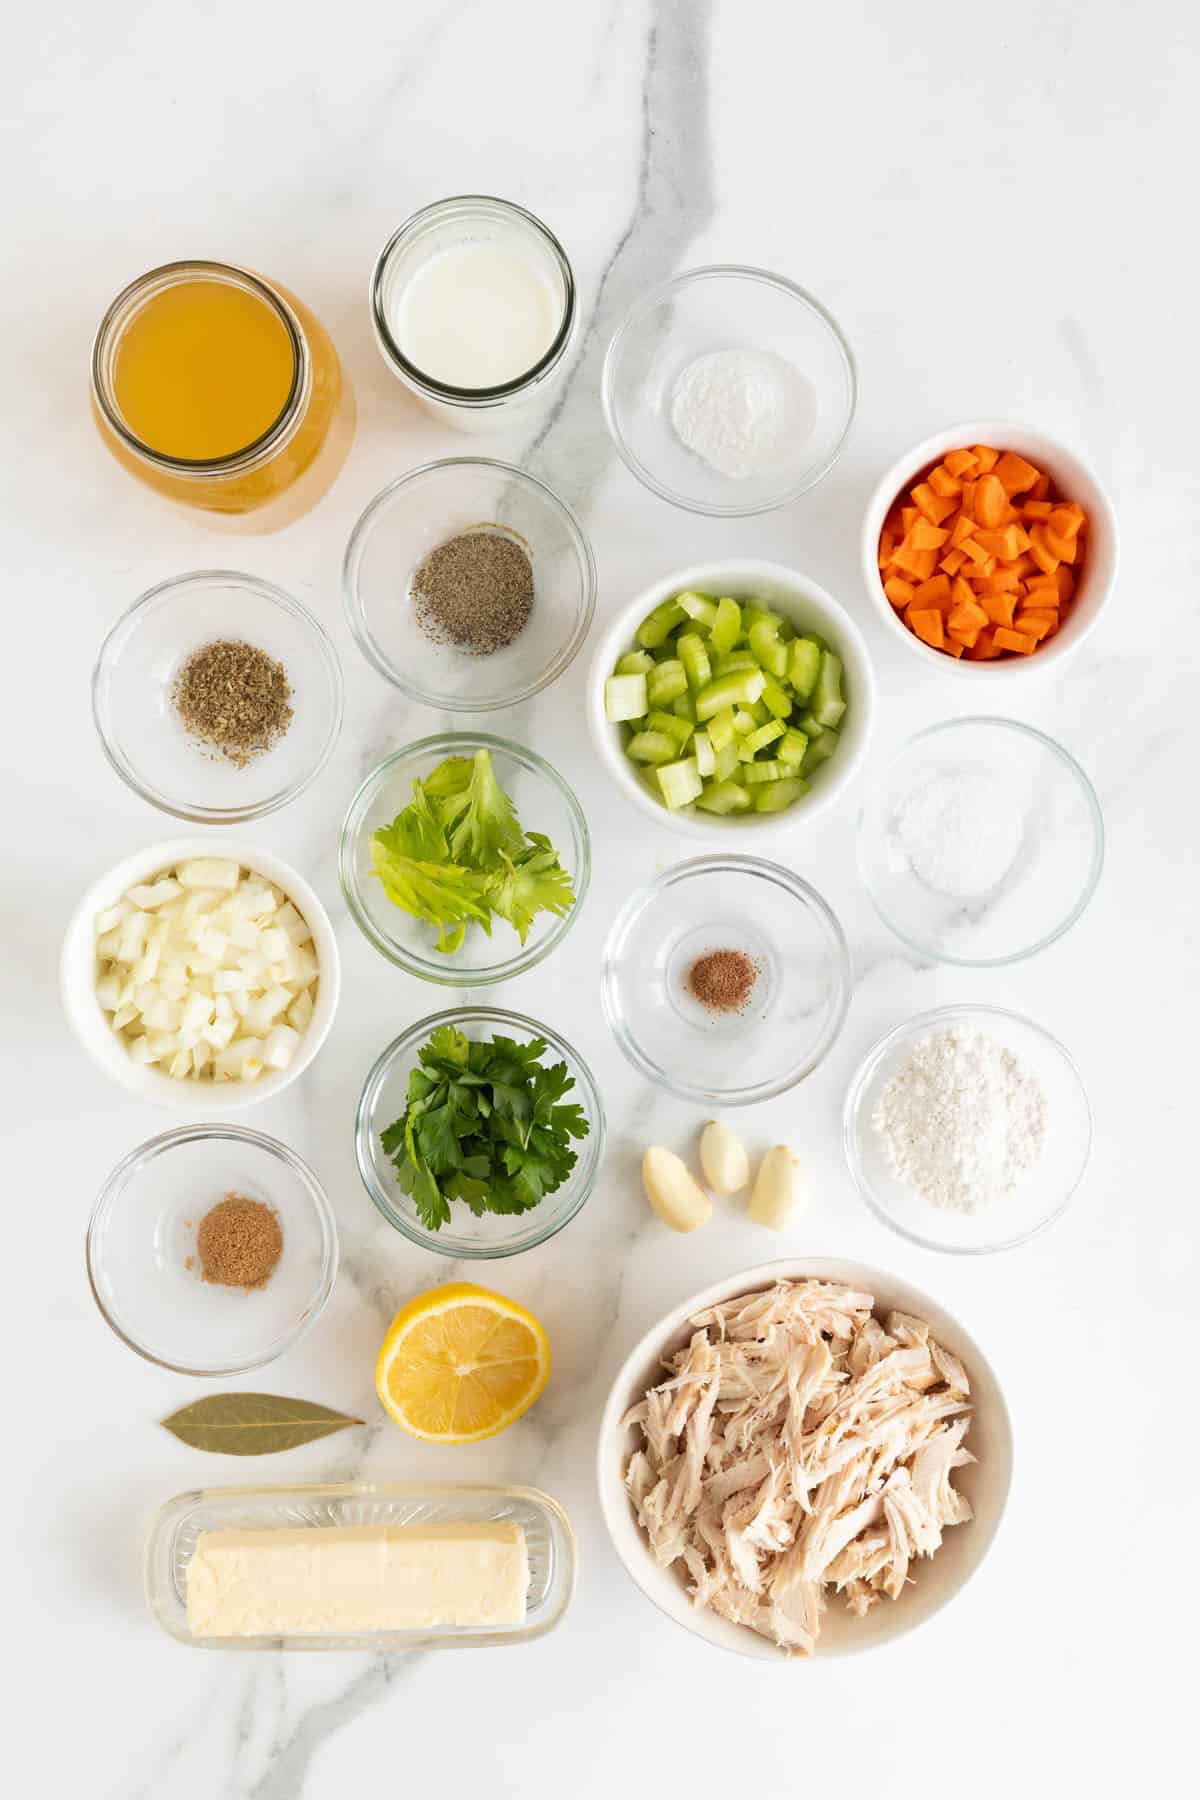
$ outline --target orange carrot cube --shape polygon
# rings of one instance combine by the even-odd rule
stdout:
[[[899,610],[903,610],[912,600],[915,590],[914,585],[898,576],[891,576],[884,583],[884,591],[891,604]]]
[[[974,516],[979,525],[988,528],[994,528],[999,525],[1007,503],[1007,497],[1001,484],[995,474],[986,474],[976,483],[974,497]]]
[[[998,650],[1010,650],[1020,654],[1030,654],[1036,647],[1036,640],[1026,634],[1014,629],[1010,630],[1002,627],[995,627],[992,641]]]
[[[986,474],[993,470],[998,460],[999,453],[993,449],[982,445],[976,445],[972,447],[977,462],[977,473]]]
[[[1011,628],[1013,624],[1016,605],[1016,596],[1012,593],[997,593],[993,594],[981,594],[979,603],[989,622],[993,625]]]
[[[919,517],[908,535],[913,548],[921,550],[928,549],[939,549],[948,541],[949,533],[940,527],[933,524],[923,517]]]
[[[942,521],[956,510],[955,499],[939,496],[927,482],[921,482],[911,489],[911,497],[914,504],[935,527],[941,525]]]
[[[955,547],[943,555],[938,567],[952,578],[957,574],[967,560],[964,551]]]
[[[1039,477],[1040,471],[1016,453],[1005,450],[1000,456],[995,466],[995,474],[1008,496],[1029,490]]]
[[[965,476],[976,471],[979,460],[971,450],[957,449],[947,453],[944,459],[945,466],[950,473],[960,480]]]
[[[961,491],[962,483],[941,463],[930,471],[926,479],[935,493],[944,498],[957,497]]]
[[[943,616],[938,608],[920,608],[910,607],[906,615],[907,620],[914,634],[932,648],[941,649],[945,642]]]
[[[951,587],[950,576],[940,572],[923,581],[917,586],[914,597],[914,603],[920,608],[937,607],[944,610],[949,610],[951,595]]]

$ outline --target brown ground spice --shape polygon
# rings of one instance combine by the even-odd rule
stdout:
[[[223,758],[240,768],[271,748],[290,726],[293,716],[291,684],[284,666],[255,645],[229,639],[209,644],[192,653],[175,679],[172,699],[185,731],[208,746],[215,758]]]
[[[277,1213],[267,1204],[230,1192],[206,1213],[199,1225],[197,1241],[202,1277],[207,1282],[247,1289],[261,1288],[266,1284],[278,1263],[283,1249],[282,1229]]]
[[[693,997],[710,1011],[724,1013],[740,1011],[745,1008],[758,979],[759,971],[757,963],[743,951],[734,949],[717,949],[697,959],[688,970],[687,986]]]

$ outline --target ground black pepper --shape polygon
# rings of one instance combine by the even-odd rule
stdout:
[[[221,757],[240,768],[269,749],[287,730],[293,718],[291,686],[284,666],[257,647],[241,641],[228,640],[211,643],[192,653],[175,680],[172,698],[183,728]]]
[[[755,960],[741,950],[722,948],[707,953],[696,960],[687,971],[687,986],[692,996],[710,1011],[725,1013],[743,1011],[758,980],[759,968]]]
[[[412,576],[411,591],[419,625],[435,642],[448,643],[472,655],[488,655],[512,642],[526,625],[533,605],[534,587],[531,560],[521,545],[501,531],[478,529],[463,533],[436,548],[423,559]]]

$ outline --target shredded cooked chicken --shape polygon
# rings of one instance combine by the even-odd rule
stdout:
[[[791,1653],[812,1654],[828,1589],[842,1596],[851,1613],[863,1617],[884,1595],[895,1600],[911,1578],[911,1563],[938,1551],[944,1528],[971,1519],[970,1503],[952,1485],[952,1471],[976,1459],[962,1446],[971,1418],[968,1376],[958,1360],[933,1340],[926,1322],[897,1310],[876,1319],[873,1296],[843,1285],[812,1281],[788,1282],[705,1309],[693,1317],[690,1344],[663,1362],[668,1375],[625,1415],[642,1433],[625,1471],[627,1491],[659,1565],[682,1564],[693,1601],[760,1633]]]

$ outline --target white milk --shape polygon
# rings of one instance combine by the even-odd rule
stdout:
[[[417,268],[396,294],[387,324],[403,355],[426,376],[449,386],[477,390],[495,387],[518,379],[539,362],[552,345],[562,318],[562,294],[552,286],[543,267],[519,241],[467,241],[440,250]]]

